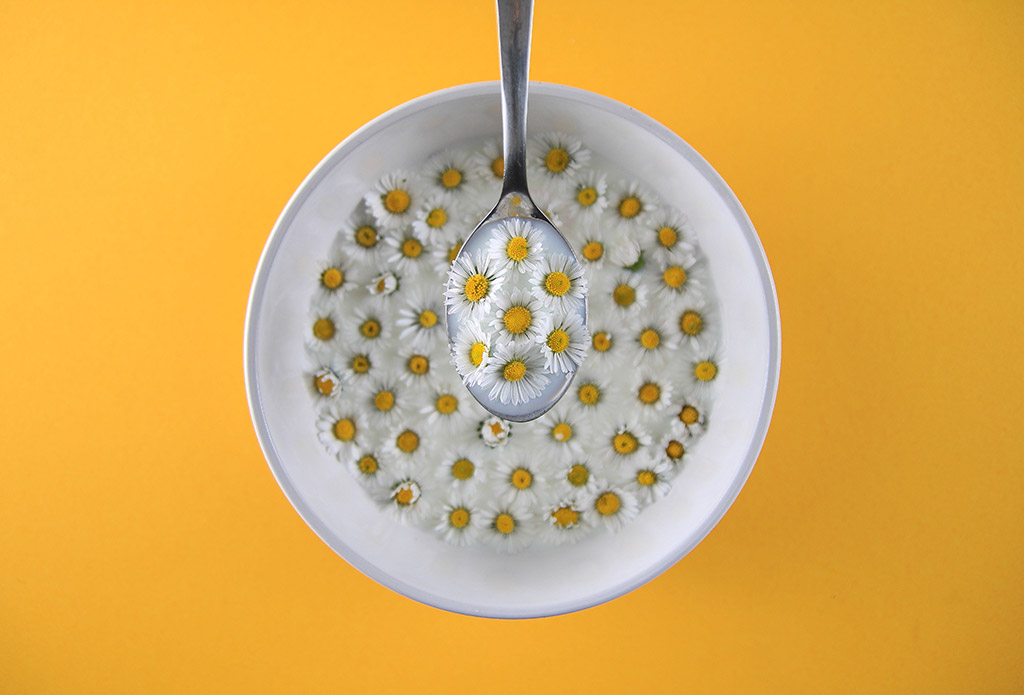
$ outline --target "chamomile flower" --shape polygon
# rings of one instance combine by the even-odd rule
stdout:
[[[514,217],[503,220],[496,225],[487,246],[489,256],[497,266],[508,272],[532,273],[538,267],[543,251],[543,247],[541,230],[533,223],[526,219]]]
[[[682,464],[686,455],[689,442],[686,433],[670,432],[664,436],[653,453],[653,460],[666,462],[676,469]]]
[[[333,359],[322,359],[317,367],[311,373],[307,373],[307,382],[312,388],[312,393],[319,398],[335,398],[343,391],[342,379]]]
[[[379,493],[382,485],[382,479],[386,477],[383,471],[381,455],[373,449],[365,448],[359,448],[347,458],[346,465],[353,476],[360,484],[375,493]]]
[[[589,416],[602,410],[605,402],[609,400],[610,388],[608,381],[592,371],[586,374],[578,374],[572,388],[572,392],[575,403],[581,408],[581,414]]]
[[[686,216],[675,208],[667,208],[659,211],[640,231],[640,239],[642,247],[650,252],[652,258],[658,265],[668,265],[675,259],[695,258],[695,236]]]
[[[407,410],[409,395],[405,393],[401,386],[390,379],[375,379],[371,380],[363,380],[357,392],[358,396],[357,402],[373,423],[378,425],[382,424],[389,425],[403,419]]]
[[[330,352],[336,349],[342,342],[342,328],[340,312],[326,303],[317,303],[313,308],[309,318],[309,330],[306,341],[307,346],[316,353]]]
[[[567,312],[577,309],[586,295],[587,285],[582,266],[570,257],[565,255],[552,255],[543,257],[532,275],[530,283],[534,296],[538,298],[543,305],[553,310]]]
[[[685,395],[677,401],[677,405],[673,408],[674,416],[671,421],[673,431],[686,442],[691,439],[699,437],[704,433],[707,421],[707,409],[703,398]]]
[[[546,507],[541,518],[539,537],[551,545],[559,545],[565,543],[574,543],[586,536],[593,529],[584,512],[584,505],[572,497],[565,497]]]
[[[650,460],[646,460],[634,466],[631,472],[629,481],[624,488],[634,495],[640,504],[650,504],[666,495],[672,487],[670,482],[673,472],[672,465],[666,461],[654,462]]]
[[[683,380],[689,391],[704,395],[709,394],[720,376],[722,365],[722,360],[716,345],[711,342],[697,350],[685,349],[680,359],[684,365]]]
[[[543,355],[545,370],[554,373],[570,373],[575,371],[582,363],[587,353],[589,335],[578,313],[573,312],[569,314],[548,315],[543,318],[536,339]]]
[[[378,262],[381,258],[384,245],[384,237],[382,228],[365,205],[361,204],[346,222],[339,231],[338,240],[341,250],[356,263],[362,264]]]
[[[576,457],[560,471],[558,480],[562,488],[572,495],[584,497],[595,492],[600,479],[595,474],[591,462]]]
[[[465,233],[467,225],[463,219],[455,200],[447,196],[439,194],[434,194],[428,198],[415,214],[414,220],[412,224],[413,230],[419,239],[423,239],[430,245],[444,245],[459,233]]]
[[[703,301],[684,301],[674,313],[677,317],[676,324],[682,345],[698,352],[717,343],[719,325],[717,313],[710,303]]]
[[[544,451],[551,451],[563,456],[578,456],[582,454],[585,434],[583,430],[582,419],[576,415],[573,408],[559,406],[546,413],[538,422],[535,428],[537,440]]]
[[[395,324],[399,331],[399,339],[403,344],[408,343],[415,347],[431,348],[442,344],[446,339],[443,308],[439,293],[430,293],[422,290],[412,292],[405,306],[399,310]]]
[[[374,369],[377,358],[372,350],[350,346],[345,348],[339,360],[340,373],[345,382],[351,384],[356,384],[380,370]]]
[[[456,259],[449,273],[447,288],[445,294],[448,313],[462,312],[464,316],[474,317],[483,316],[488,311],[495,296],[499,295],[503,284],[505,271],[485,253],[479,253],[474,257],[462,256]]]
[[[355,286],[349,264],[343,254],[335,254],[319,263],[316,284],[316,295],[320,301],[329,301],[339,297],[348,290]]]
[[[427,433],[424,427],[420,426],[414,418],[407,418],[405,422],[400,423],[391,428],[383,443],[382,449],[387,459],[393,461],[409,470],[417,469],[417,464],[425,458],[427,439]]]
[[[641,273],[626,271],[619,271],[609,277],[608,282],[602,286],[603,301],[612,309],[613,314],[621,320],[630,316],[637,316],[643,313],[647,305],[647,285],[642,280]]]
[[[496,416],[492,416],[480,422],[477,429],[480,439],[484,445],[490,448],[497,448],[507,445],[509,438],[512,433],[511,423],[503,419]]]
[[[355,452],[363,439],[369,435],[362,413],[350,405],[335,404],[320,411],[317,421],[317,437],[328,453],[337,457],[341,460]]]
[[[608,302],[604,301],[592,291],[589,303],[589,317],[590,347],[588,354],[588,362],[600,367],[605,368],[612,366],[623,352],[619,345],[626,345],[626,341],[622,339],[625,329],[617,311],[612,309]]]
[[[657,209],[657,198],[646,186],[635,181],[619,183],[608,191],[609,206],[608,211],[616,226],[622,231],[634,234],[642,227],[647,220]]]
[[[563,133],[554,132],[542,135],[531,142],[528,163],[531,174],[535,174],[534,179],[547,185],[566,189],[570,187],[576,172],[590,161],[590,153],[579,139]]]
[[[498,463],[492,483],[492,489],[498,498],[506,502],[519,502],[532,507],[538,501],[538,496],[542,495],[546,480],[533,462],[517,458],[512,460],[504,460]]]
[[[392,517],[404,523],[415,524],[426,518],[432,516],[434,506],[421,477],[417,473],[408,472],[408,467],[398,466],[400,473],[391,475],[390,483],[386,488],[386,507]]]
[[[401,273],[408,274],[415,272],[424,264],[429,265],[430,254],[426,247],[424,240],[414,229],[409,228],[387,236],[385,240],[389,247],[390,252],[386,256],[387,262]]]
[[[509,294],[496,297],[494,302],[496,314],[490,325],[497,334],[497,344],[507,343],[521,345],[534,342],[540,334],[544,321],[548,314],[538,299],[524,289],[516,288]]]
[[[476,153],[471,156],[471,162],[473,170],[486,191],[492,191],[496,193],[502,186],[504,174],[504,165],[503,146],[501,140],[490,140],[483,144]]]
[[[463,379],[467,385],[473,385],[477,383],[489,363],[492,349],[492,336],[475,320],[470,320],[463,323],[460,327],[452,348],[452,361],[458,373]]]
[[[676,305],[680,302],[702,302],[705,295],[705,289],[701,271],[693,257],[677,256],[660,266],[657,281],[657,291],[662,298]]]
[[[589,273],[601,268],[609,256],[609,243],[610,235],[607,227],[595,221],[588,221],[578,226],[578,231],[574,236],[578,237],[577,254],[584,269]]]
[[[577,171],[573,184],[566,197],[569,214],[573,220],[592,220],[598,218],[608,205],[606,176],[593,170],[588,169]]]
[[[386,342],[391,325],[385,313],[373,307],[364,305],[354,311],[346,326],[347,344],[357,346],[365,350],[380,349]]]
[[[496,505],[486,508],[483,514],[484,525],[482,529],[483,536],[487,542],[500,551],[510,553],[518,552],[529,545],[534,538],[535,532],[532,516],[527,506],[521,504],[512,503]]]
[[[366,288],[372,296],[381,297],[387,297],[397,292],[399,285],[399,278],[393,273],[388,270],[375,276],[371,280],[366,286]]]
[[[397,354],[396,369],[399,373],[399,377],[408,387],[428,387],[434,384],[438,376],[438,367],[441,361],[433,351],[414,348]]]
[[[435,194],[444,194],[453,199],[461,199],[470,195],[474,192],[474,184],[477,178],[477,173],[470,156],[465,152],[453,150],[446,150],[430,158],[424,166],[424,179],[426,188]]]
[[[498,400],[502,404],[517,405],[538,397],[549,381],[549,376],[544,370],[544,359],[539,350],[534,344],[521,344],[499,345],[478,383],[482,388],[489,389],[489,398]]]
[[[636,497],[622,486],[611,485],[602,481],[597,484],[595,493],[591,494],[585,509],[585,513],[590,523],[602,525],[614,532],[621,530],[628,522],[635,518],[639,510],[639,506]]]
[[[676,349],[677,345],[675,336],[666,329],[663,321],[656,318],[649,318],[635,328],[631,337],[635,354],[641,364],[648,365],[663,364]]]
[[[435,476],[439,485],[445,489],[453,489],[467,496],[471,495],[488,480],[488,472],[484,462],[483,450],[478,443],[462,443],[450,448],[436,459],[438,464],[435,469]]]
[[[661,371],[648,368],[642,368],[633,380],[631,391],[635,399],[633,405],[638,406],[643,411],[662,411],[668,408],[672,401],[673,387],[671,381],[665,378]]]
[[[420,184],[411,172],[397,171],[385,175],[378,181],[373,190],[365,195],[364,200],[378,224],[387,229],[397,229],[411,222],[414,213],[421,201]]]
[[[455,494],[445,502],[438,517],[435,529],[447,543],[460,546],[470,545],[475,542],[484,523],[483,514],[461,495]]]
[[[427,403],[420,408],[420,414],[425,416],[427,426],[433,431],[437,430],[443,433],[451,433],[457,431],[461,428],[465,429],[470,422],[469,416],[472,412],[472,397],[461,384],[453,383],[448,380],[442,380],[430,390]]]
[[[634,462],[648,455],[648,450],[652,440],[645,430],[640,424],[637,418],[628,415],[627,420],[609,429],[601,442],[601,451],[607,461],[617,467],[621,464]]]

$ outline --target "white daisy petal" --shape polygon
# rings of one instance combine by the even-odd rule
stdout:
[[[378,181],[373,190],[365,195],[364,200],[370,211],[378,223],[386,229],[396,229],[411,222],[414,213],[421,201],[420,184],[412,173],[404,171],[397,171],[385,175]]]
[[[582,266],[570,257],[558,254],[544,257],[531,276],[530,283],[533,294],[540,300],[543,305],[553,310],[568,312],[581,309],[583,300],[587,292],[587,283]]]
[[[500,293],[505,271],[492,261],[486,253],[479,253],[475,257],[461,256],[455,260],[449,273],[448,284],[445,294],[448,313],[463,312],[465,317],[482,317],[489,309],[494,297]]]
[[[544,359],[536,345],[526,344],[499,345],[492,359],[478,383],[482,388],[489,389],[488,397],[504,404],[519,405],[538,397],[551,378],[544,370]]]
[[[543,253],[542,230],[528,219],[515,217],[502,220],[493,228],[493,235],[487,245],[488,254],[495,264],[509,272],[532,273],[540,262]]]
[[[545,362],[545,369],[552,373],[574,373],[586,356],[590,337],[577,312],[566,315],[549,315],[543,318],[536,340],[541,349]]]

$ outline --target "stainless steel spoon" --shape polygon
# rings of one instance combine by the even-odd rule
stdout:
[[[458,257],[474,254],[486,246],[497,223],[513,217],[529,220],[542,232],[543,253],[548,255],[561,254],[578,260],[570,244],[533,201],[528,191],[526,156],[526,122],[529,64],[533,6],[533,0],[497,0],[497,9],[501,78],[504,170],[502,192],[496,205],[475,228],[459,251]],[[487,389],[477,386],[467,386],[474,398],[491,413],[506,420],[524,422],[538,418],[552,408],[564,394],[575,376],[573,372],[565,374],[554,374],[539,397],[520,405],[504,404],[489,397]],[[461,323],[459,319],[446,312],[449,343],[453,345]],[[581,319],[587,324],[587,305],[584,299]]]

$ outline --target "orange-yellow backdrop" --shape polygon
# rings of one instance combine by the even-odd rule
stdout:
[[[437,88],[497,77],[495,14],[491,2],[6,2],[0,10],[0,358],[0,692],[424,692],[507,691],[1020,692],[1024,687],[1024,472],[1021,260],[1024,256],[1024,7],[1018,2],[646,2],[538,0],[532,77],[592,89],[645,111],[692,143],[731,184],[759,230],[777,281],[783,319],[784,365],[774,421],[758,464],[734,507],[698,549],[661,577],[617,601],[577,614],[539,621],[491,621],[453,615],[406,600],[360,575],[313,535],[287,503],[262,459],[249,419],[242,383],[242,326],[248,287],[267,234],[290,194],[321,157],[358,126],[390,107]]]

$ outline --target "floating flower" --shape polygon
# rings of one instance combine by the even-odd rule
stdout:
[[[640,273],[628,271],[620,271],[609,278],[609,282],[602,288],[603,295],[614,316],[617,316],[620,320],[629,316],[636,316],[644,312],[647,305],[647,286],[641,282],[642,278]]]
[[[549,375],[544,372],[544,359],[537,346],[529,344],[498,345],[493,357],[478,382],[481,387],[489,390],[488,398],[495,399],[504,404],[518,405],[538,397],[549,381]]]
[[[511,434],[511,423],[496,416],[493,416],[482,421],[479,425],[478,430],[481,440],[487,447],[492,448],[506,445]]]
[[[620,530],[637,515],[639,507],[636,497],[630,492],[622,487],[599,482],[595,493],[591,496],[585,512],[590,522],[596,524],[601,524],[613,532]]]
[[[516,288],[509,294],[496,297],[494,301],[496,315],[490,326],[497,334],[496,342],[499,346],[504,343],[520,345],[535,342],[548,315],[538,299],[526,291]]]
[[[407,418],[406,422],[400,423],[391,429],[384,443],[384,452],[389,459],[397,462],[402,465],[411,466],[413,461],[419,461],[423,456],[424,447],[426,440],[425,429],[417,424],[415,420]]]
[[[404,231],[388,236],[385,240],[390,248],[390,252],[387,256],[387,262],[404,274],[408,274],[413,272],[423,264],[430,258],[430,254],[426,247],[424,240],[414,229],[410,228]]]
[[[340,254],[334,254],[333,256],[319,263],[316,286],[316,293],[319,300],[328,301],[340,296],[354,285],[347,260]]]
[[[425,493],[425,488],[422,480],[414,473],[409,472],[408,466],[397,466],[398,473],[391,476],[393,480],[386,488],[387,492],[386,507],[393,518],[405,523],[415,524],[424,519],[432,516],[432,507],[430,499]]]
[[[535,340],[540,346],[546,371],[553,373],[573,373],[582,363],[587,353],[589,335],[578,313],[556,315],[548,315],[543,318]]]
[[[461,546],[471,545],[477,539],[480,530],[484,523],[483,514],[461,495],[455,494],[443,506],[435,529],[445,541],[451,544]]]
[[[639,458],[643,457],[652,440],[639,423],[635,417],[629,417],[628,421],[612,428],[603,443],[602,450],[606,460],[617,465],[622,463],[635,461]]]
[[[564,488],[574,495],[586,495],[594,492],[599,481],[591,467],[591,463],[575,457],[562,471],[560,479]]]
[[[568,201],[568,207],[574,219],[589,220],[598,218],[608,205],[606,175],[592,170],[579,170],[576,175],[571,190],[566,197]]]
[[[341,368],[341,375],[347,383],[356,383],[374,372],[374,362],[376,358],[370,349],[347,347],[339,361]]]
[[[533,464],[523,460],[502,460],[498,465],[494,476],[493,489],[498,498],[508,502],[518,502],[532,506],[538,500],[538,490],[542,490],[546,481]]]
[[[585,148],[580,140],[564,133],[555,132],[542,135],[531,142],[528,163],[531,173],[537,174],[533,179],[543,186],[553,186],[564,189],[570,188],[576,172],[590,161],[590,152]]]
[[[362,415],[358,410],[349,405],[336,404],[321,411],[316,423],[318,439],[329,453],[342,459],[354,453],[359,445],[361,440],[369,434]]]
[[[654,461],[665,461],[675,468],[681,465],[687,452],[688,436],[685,432],[683,434],[669,431],[662,439],[654,453]]]
[[[325,303],[319,303],[313,308],[309,323],[309,331],[306,342],[307,346],[315,352],[325,352],[334,350],[341,342],[341,320],[339,311]]]
[[[420,202],[419,184],[410,172],[398,171],[384,175],[364,198],[366,204],[379,225],[387,229],[397,229],[411,222],[413,214]]]
[[[535,530],[532,522],[532,516],[526,505],[511,503],[502,505],[491,506],[483,514],[484,523],[483,530],[483,535],[487,542],[500,551],[511,553],[517,552],[529,545],[533,538]]]
[[[539,264],[543,250],[542,235],[541,231],[535,224],[524,218],[509,218],[501,221],[494,227],[491,238],[487,245],[488,254],[495,264],[507,272],[517,271],[521,273],[532,273]]]
[[[667,409],[672,399],[673,387],[671,382],[666,380],[662,371],[645,368],[640,370],[634,379],[631,391],[636,400],[635,404],[640,406],[644,410],[654,410],[659,411]]]
[[[405,306],[398,311],[398,316],[394,323],[399,330],[399,338],[403,344],[408,343],[415,347],[431,348],[442,344],[447,339],[443,317],[443,308],[438,293],[432,294],[425,291],[418,291],[413,293]]]
[[[449,433],[467,425],[469,421],[468,417],[472,410],[472,397],[461,384],[454,384],[444,380],[430,390],[429,402],[420,409],[420,414],[426,416],[426,423],[432,431],[438,427],[442,433]]]
[[[387,336],[392,323],[387,318],[386,314],[371,306],[365,305],[353,311],[352,317],[346,325],[347,343],[361,348],[365,350],[378,349],[385,344]]]
[[[675,313],[677,319],[675,324],[679,332],[681,344],[693,351],[699,352],[714,346],[717,342],[718,319],[717,312],[705,301],[691,301],[687,298],[680,304]]]
[[[580,225],[578,231],[574,236],[578,237],[577,255],[582,265],[589,274],[601,268],[608,257],[610,233],[607,227],[592,221],[587,221]]]
[[[609,391],[608,382],[594,373],[578,375],[574,384],[576,403],[583,408],[583,413],[590,413],[595,411],[606,401]]]
[[[683,373],[684,383],[689,387],[690,391],[704,395],[708,394],[720,376],[721,368],[721,359],[718,354],[717,345],[709,344],[698,350],[685,349],[682,359],[685,366]]]
[[[390,424],[403,419],[406,409],[405,401],[407,397],[400,386],[389,380],[381,380],[375,379],[370,384],[360,387],[359,402],[364,412],[368,413],[372,420],[376,423]]]
[[[582,453],[583,439],[581,432],[581,419],[575,415],[573,409],[563,406],[558,406],[544,415],[537,423],[537,436],[543,451],[552,451],[564,455],[577,456]]]
[[[656,196],[643,185],[635,181],[619,182],[608,194],[609,202],[609,212],[619,229],[633,233],[644,225],[647,219],[657,208]]]
[[[486,483],[488,477],[487,468],[482,464],[483,460],[482,451],[478,444],[459,444],[448,449],[438,460],[439,464],[435,471],[438,484],[447,489],[453,489],[468,495],[474,492],[481,484]]]
[[[581,307],[583,299],[586,295],[587,285],[582,266],[567,255],[552,255],[543,258],[531,277],[530,283],[534,296],[538,298],[544,306],[556,311],[569,312]]]
[[[505,271],[501,268],[486,254],[480,253],[473,257],[461,256],[453,263],[448,279],[447,289],[445,294],[448,313],[462,312],[468,317],[483,316],[489,309],[494,297],[500,293]]]
[[[684,441],[701,436],[705,432],[706,422],[706,407],[701,399],[685,395],[680,400],[673,419],[671,420],[673,429]]]
[[[390,272],[385,272],[376,276],[365,286],[371,295],[385,297],[393,294],[398,290],[399,284],[399,280],[397,276]]]
[[[545,509],[543,513],[540,533],[543,540],[553,545],[576,542],[584,537],[593,529],[584,512],[584,506],[573,497],[568,497],[559,500]]]
[[[382,471],[381,456],[373,450],[364,448],[358,450],[346,459],[346,466],[360,484],[375,492],[379,492],[384,475]]]
[[[661,265],[668,265],[677,260],[686,259],[696,259],[696,240],[686,216],[674,208],[660,210],[642,229],[640,233],[641,246],[650,252],[654,261]]]
[[[466,240],[466,236],[461,233],[458,233],[446,241],[432,247],[430,253],[431,253],[432,267],[437,274],[443,277],[447,277],[458,254]]]
[[[677,347],[674,336],[666,330],[663,322],[658,319],[649,319],[634,330],[633,339],[635,353],[643,364],[661,364],[667,359],[669,354],[675,351]]]
[[[492,349],[492,337],[476,320],[470,320],[463,323],[460,327],[452,348],[452,359],[457,371],[467,385],[475,385],[482,376],[490,360]]]
[[[327,360],[319,367],[315,369],[309,378],[314,395],[321,398],[333,398],[339,395],[343,391],[342,383],[342,379],[332,361]]]
[[[436,194],[441,192],[453,199],[462,199],[473,193],[474,185],[478,175],[470,156],[463,152],[452,150],[446,150],[430,158],[424,168],[424,179],[427,187]]]
[[[410,386],[428,386],[434,383],[437,377],[434,364],[436,359],[433,353],[428,350],[414,349],[399,355],[401,367],[399,378],[406,384]]]
[[[417,211],[413,223],[413,229],[417,237],[432,245],[445,245],[459,233],[465,233],[467,226],[459,211],[458,205],[451,197],[435,194],[428,198]]]
[[[360,205],[339,231],[338,239],[341,250],[354,261],[361,264],[370,263],[375,263],[381,259],[384,246],[384,238],[381,227],[372,214],[365,205]]]
[[[634,466],[629,483],[624,487],[635,496],[640,503],[649,504],[666,495],[671,488],[670,480],[673,472],[672,465],[666,461],[661,461],[657,463],[648,460]]]
[[[472,168],[482,185],[484,190],[497,192],[502,187],[504,172],[504,160],[501,140],[492,140],[487,142],[475,153],[471,157]]]
[[[678,256],[660,266],[657,284],[657,291],[664,300],[668,300],[677,306],[681,301],[703,302],[705,291],[705,287],[695,260],[690,257]]]

